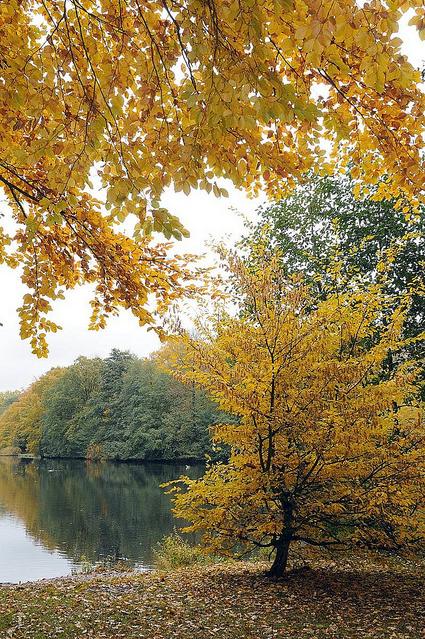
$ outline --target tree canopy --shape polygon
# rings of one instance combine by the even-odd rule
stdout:
[[[268,548],[275,554],[271,574],[280,576],[285,570],[291,543],[327,548],[362,547],[396,550],[417,548],[423,541],[423,516],[419,513],[423,498],[424,440],[423,421],[416,382],[418,372],[415,363],[406,359],[397,366],[385,367],[388,351],[400,349],[406,304],[402,299],[386,324],[378,331],[383,309],[390,301],[378,281],[360,289],[353,286],[313,303],[306,285],[284,274],[278,254],[256,269],[231,255],[228,268],[238,284],[234,302],[242,311],[231,315],[223,309],[199,322],[197,336],[181,335],[185,348],[179,348],[170,365],[178,379],[203,387],[222,409],[240,417],[238,423],[217,425],[213,440],[232,449],[228,461],[210,464],[204,476],[196,481],[185,477],[174,486],[176,515],[190,522],[186,530],[202,533],[207,549],[236,554],[256,546]]]
[[[53,300],[83,281],[95,284],[91,327],[103,327],[106,317],[122,306],[132,309],[142,324],[155,322],[147,303],[149,293],[155,293],[160,312],[190,288],[187,260],[169,257],[166,246],[151,244],[153,230],[178,239],[185,233],[177,218],[161,206],[161,194],[169,185],[188,194],[193,187],[226,194],[216,179],[224,177],[253,194],[264,188],[273,197],[284,194],[306,171],[328,172],[334,167],[344,171],[353,162],[352,174],[364,185],[376,184],[383,172],[389,177],[378,188],[377,197],[406,197],[416,206],[422,192],[425,100],[420,88],[421,77],[401,52],[402,41],[396,35],[401,14],[413,8],[412,23],[424,38],[423,0],[374,0],[361,4],[353,0],[233,0],[216,1],[134,0],[12,0],[0,5],[0,110],[3,116],[0,143],[0,180],[12,212],[15,228],[0,233],[0,260],[11,266],[22,265],[22,279],[30,289],[20,309],[22,338],[30,338],[34,353],[46,354],[46,334],[59,328],[45,317]],[[119,226],[130,213],[135,217],[135,238]]]
[[[53,368],[39,379],[23,392],[19,396],[0,416],[0,446],[5,447],[15,447],[22,453],[37,455],[39,450],[39,443],[42,432],[43,402],[47,393],[63,373],[63,369]]]
[[[356,188],[355,182],[346,176],[313,177],[297,187],[289,197],[263,206],[258,210],[258,220],[251,225],[250,232],[240,243],[247,251],[248,261],[255,255],[251,248],[253,243],[267,241],[270,252],[277,250],[282,259],[281,267],[287,276],[301,274],[322,298],[332,289],[333,281],[329,276],[329,267],[336,258],[340,261],[346,277],[361,278],[367,283],[376,280],[378,264],[388,250],[394,248],[391,262],[387,269],[386,291],[393,295],[396,304],[399,296],[413,289],[412,301],[404,324],[405,332],[410,335],[416,335],[425,330],[424,274],[425,270],[425,207],[421,206],[415,215],[407,205],[403,211],[392,200],[376,201],[373,191],[368,197],[356,199],[352,191]]]

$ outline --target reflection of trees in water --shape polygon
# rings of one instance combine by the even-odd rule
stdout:
[[[101,464],[72,461],[49,460],[29,463],[2,461],[0,465],[0,504],[8,511],[23,521],[29,534],[49,549],[60,549],[71,559],[78,561],[83,556],[92,561],[108,556],[149,563],[152,556],[152,547],[177,524],[171,513],[169,498],[160,487],[161,483],[177,477],[185,471],[184,466],[156,464],[137,465],[133,464]],[[196,477],[201,473],[201,467],[195,467],[190,470]]]

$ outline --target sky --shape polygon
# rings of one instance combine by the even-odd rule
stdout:
[[[66,293],[65,300],[54,303],[52,318],[62,326],[62,330],[49,337],[50,357],[41,359],[32,354],[28,341],[22,341],[19,336],[19,327],[16,309],[20,304],[25,290],[20,282],[18,273],[0,265],[0,321],[4,324],[0,329],[0,391],[24,388],[52,367],[70,365],[79,355],[106,357],[113,348],[129,350],[139,356],[146,356],[159,347],[159,341],[152,331],[140,327],[129,311],[122,311],[119,316],[110,319],[107,328],[101,331],[88,331],[90,290],[87,286]],[[170,190],[164,194],[163,203],[173,214],[177,214],[191,234],[190,238],[179,243],[179,252],[209,253],[212,260],[211,250],[205,245],[210,240],[227,237],[230,242],[240,238],[244,230],[243,218],[237,211],[250,219],[255,218],[255,210],[264,199],[250,200],[241,192],[226,184],[230,197],[217,199],[214,195],[201,192],[193,192],[188,196]],[[407,25],[409,16],[405,16],[400,25],[400,36],[404,41],[403,51],[415,66],[420,66],[425,60],[425,43],[421,42],[415,30]]]
[[[65,366],[71,364],[79,355],[106,357],[113,348],[129,350],[139,356],[145,356],[159,347],[159,340],[153,332],[141,327],[130,311],[123,310],[118,317],[111,318],[106,329],[99,331],[89,331],[87,327],[89,323],[91,290],[87,285],[65,293],[65,299],[54,303],[51,318],[58,322],[62,330],[48,337],[49,357],[41,359],[32,354],[28,341],[22,341],[19,336],[19,325],[16,311],[26,290],[19,280],[18,273],[0,265],[0,280],[1,292],[0,321],[4,324],[0,329],[0,391],[24,388],[42,374],[54,366]],[[163,203],[172,213],[177,214],[192,236],[177,244],[178,252],[207,253],[210,261],[214,260],[212,252],[207,245],[210,240],[221,238],[233,241],[243,236],[244,223],[241,213],[251,219],[255,216],[255,210],[262,200],[250,200],[242,193],[226,184],[229,191],[229,198],[218,198],[203,192],[193,192],[188,196],[170,190],[164,194]]]

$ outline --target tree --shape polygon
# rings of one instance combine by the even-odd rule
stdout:
[[[385,251],[398,244],[394,259],[388,270],[386,288],[387,292],[396,296],[406,293],[413,286],[415,290],[405,323],[406,335],[416,335],[425,330],[424,276],[425,262],[425,207],[420,207],[417,215],[413,215],[407,204],[402,211],[394,201],[376,201],[372,193],[366,198],[356,199],[353,194],[357,184],[346,176],[340,176],[314,178],[298,186],[290,197],[264,206],[259,209],[258,221],[251,225],[250,234],[240,243],[250,251],[253,242],[262,241],[265,233],[271,251],[278,250],[282,258],[282,267],[287,275],[300,274],[312,285],[319,296],[326,296],[333,281],[326,274],[332,262],[338,255],[346,275],[352,274],[369,282],[375,281],[378,262]]]
[[[40,445],[41,456],[52,457],[85,457],[89,446],[101,422],[101,414],[96,409],[104,364],[100,358],[90,359],[81,356],[70,366],[65,369],[63,374],[49,390],[43,401],[42,427]]]
[[[204,392],[193,387],[189,388],[176,380],[160,366],[164,356],[164,348],[150,359],[134,361],[125,376],[120,402],[122,413],[121,419],[124,444],[123,449],[126,458],[164,459],[168,460],[179,459],[203,459],[206,453],[212,454],[209,429],[225,418],[215,403],[208,398]]]
[[[53,368],[36,381],[13,402],[0,416],[0,446],[5,447],[13,446],[19,448],[21,453],[28,453],[32,455],[39,455],[39,448],[43,425],[42,420],[44,412],[44,400],[46,396],[63,374],[63,368]]]
[[[156,294],[159,314],[177,297],[191,291],[188,260],[169,257],[166,245],[151,245],[153,230],[178,239],[186,233],[177,219],[161,206],[161,193],[170,185],[188,194],[193,187],[225,195],[216,178],[225,177],[254,194],[264,187],[273,198],[288,191],[296,180],[311,170],[321,173],[353,163],[353,175],[365,184],[376,184],[383,170],[389,177],[379,188],[377,198],[405,196],[416,205],[424,183],[423,163],[425,98],[420,88],[421,76],[401,53],[401,40],[395,36],[402,13],[413,8],[412,22],[424,37],[423,0],[376,0],[360,5],[354,0],[226,0],[222,1],[120,0],[11,0],[0,7],[0,109],[2,116],[0,179],[17,227],[12,234],[0,231],[0,260],[13,267],[22,265],[22,279],[29,289],[20,311],[22,338],[30,338],[34,353],[46,354],[46,334],[59,328],[45,315],[64,290],[85,282],[96,283],[91,326],[98,329],[121,305],[132,310],[143,325],[156,321],[147,303],[149,292]],[[133,239],[119,225],[131,214],[136,227]],[[93,194],[99,185],[103,189],[102,198]]]
[[[270,575],[281,576],[286,568],[291,543],[328,548],[363,547],[392,550],[413,549],[421,543],[424,522],[418,510],[423,501],[424,444],[423,423],[417,397],[415,364],[409,361],[385,368],[387,352],[399,349],[406,305],[403,299],[386,326],[378,331],[384,306],[391,303],[379,282],[362,289],[352,286],[314,304],[304,283],[283,275],[278,255],[256,270],[230,255],[228,269],[239,285],[233,300],[242,310],[232,315],[224,310],[198,323],[198,337],[182,336],[185,348],[179,350],[171,368],[179,379],[203,387],[222,409],[237,415],[240,423],[216,426],[214,442],[231,446],[229,461],[210,464],[201,480],[182,479],[174,486],[176,515],[191,523],[185,530],[201,532],[204,543],[209,550],[227,553],[259,546],[269,548],[275,553]]]

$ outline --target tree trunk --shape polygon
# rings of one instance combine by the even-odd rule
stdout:
[[[291,540],[292,539],[288,536],[285,535],[281,537],[276,545],[276,554],[272,565],[270,569],[267,574],[272,577],[276,577],[278,578],[283,576],[285,572],[287,564],[290,544]]]

